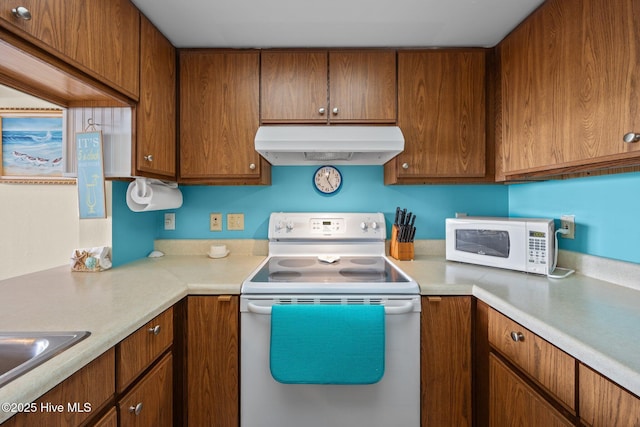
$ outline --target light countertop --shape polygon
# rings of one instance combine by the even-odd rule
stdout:
[[[31,402],[59,383],[163,311],[188,295],[239,294],[241,283],[263,260],[265,256],[233,254],[225,258],[213,259],[200,255],[173,255],[155,259],[143,259],[102,273],[72,273],[67,266],[0,281],[0,330],[8,331],[90,330],[91,336],[17,379],[0,388],[0,402]],[[449,262],[438,256],[419,256],[413,261],[396,261],[398,265],[418,282],[423,295],[473,295],[636,394],[640,395],[640,338],[640,291],[579,275],[559,280],[488,268]],[[13,414],[0,412],[0,423]]]

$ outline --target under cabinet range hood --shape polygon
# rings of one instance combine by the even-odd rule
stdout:
[[[404,147],[404,137],[399,127],[393,126],[378,126],[320,125],[292,126],[260,126],[255,137],[255,149],[273,165],[320,165],[329,163],[336,165],[382,165],[403,151]]]

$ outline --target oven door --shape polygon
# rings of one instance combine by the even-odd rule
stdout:
[[[321,427],[332,426],[341,427],[362,426],[375,427],[390,426],[419,427],[420,420],[420,296],[340,295],[256,296],[242,295],[241,300],[241,423],[241,427]],[[385,308],[385,368],[383,378],[375,384],[359,385],[285,384],[275,381],[270,372],[270,345],[271,307],[275,304],[382,304]]]

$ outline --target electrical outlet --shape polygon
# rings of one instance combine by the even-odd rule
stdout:
[[[227,215],[227,229],[229,230],[233,230],[237,231],[244,230],[244,214],[242,213],[236,213],[234,214],[230,213],[228,214]]]
[[[175,222],[175,213],[165,213],[164,216],[164,230],[175,230],[176,225]]]
[[[560,224],[561,228],[568,230],[568,234],[560,234],[561,237],[569,239],[575,239],[575,215],[562,215],[560,219]]]
[[[210,213],[210,231],[222,231],[222,214],[220,213]]]

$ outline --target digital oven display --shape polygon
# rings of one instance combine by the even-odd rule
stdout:
[[[530,231],[529,234],[530,237],[537,238],[544,238],[546,237],[546,233],[545,232],[537,231]]]

